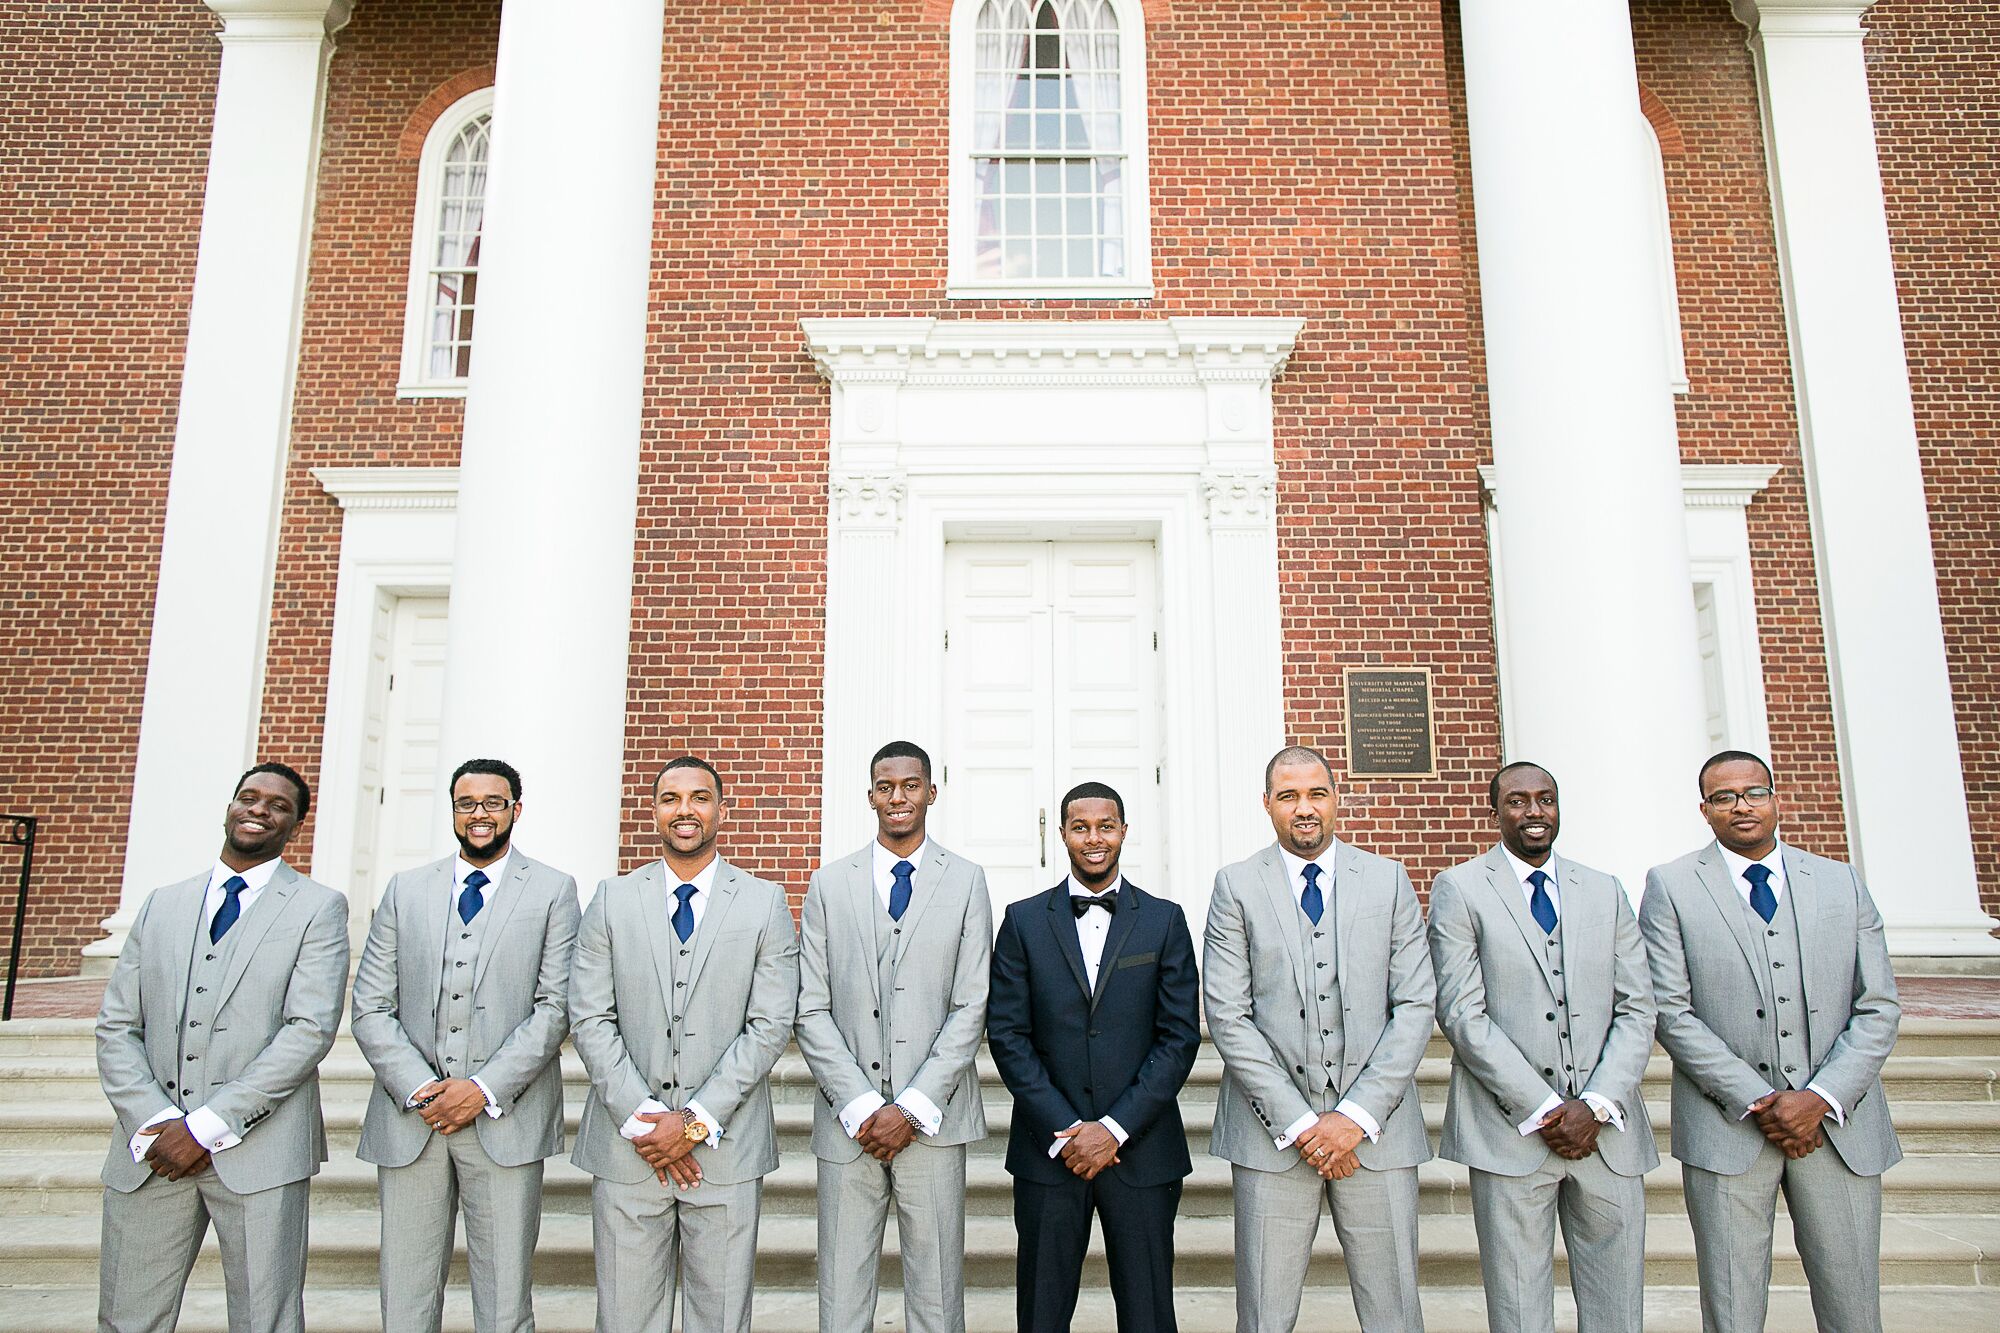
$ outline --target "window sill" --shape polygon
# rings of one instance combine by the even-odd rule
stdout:
[[[1050,299],[1076,300],[1150,299],[1156,294],[1150,282],[1125,282],[1113,284],[1065,284],[971,283],[951,282],[947,284],[946,297],[952,300],[1014,300],[1018,301]]]
[[[443,384],[409,383],[398,383],[396,392],[399,399],[453,398],[462,399],[467,396],[468,387],[465,383]]]

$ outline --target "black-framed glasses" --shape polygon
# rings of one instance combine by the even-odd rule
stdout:
[[[467,798],[460,798],[452,802],[452,809],[459,814],[471,814],[478,811],[483,811],[490,814],[497,814],[507,809],[514,803],[512,799],[494,796],[478,800]]]
[[[1774,795],[1774,788],[1767,786],[1754,786],[1738,791],[1724,789],[1709,793],[1702,799],[1711,810],[1722,811],[1733,808],[1739,800],[1754,808],[1768,805]]]

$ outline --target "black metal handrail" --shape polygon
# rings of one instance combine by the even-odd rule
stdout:
[[[29,815],[0,815],[0,845],[19,846],[22,850],[15,912],[5,988],[4,1006],[0,1006],[0,1021],[11,1020],[13,1011],[31,879],[33,851],[38,823],[37,817]]]

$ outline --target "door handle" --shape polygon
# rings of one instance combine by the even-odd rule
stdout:
[[[1046,809],[1042,808],[1039,812],[1038,829],[1038,834],[1040,846],[1040,866],[1045,869],[1047,862],[1046,853],[1046,830],[1047,826]]]

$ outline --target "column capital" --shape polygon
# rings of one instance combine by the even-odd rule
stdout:
[[[1209,469],[1200,474],[1203,509],[1212,529],[1268,529],[1275,518],[1276,476],[1273,470],[1249,469],[1245,470]]]
[[[906,493],[906,477],[901,471],[871,475],[837,474],[832,477],[830,487],[835,513],[843,529],[872,528],[894,529],[900,522],[902,502]]]
[[[204,0],[205,4],[224,21],[222,38],[227,41],[288,40],[323,38],[342,28],[351,18],[355,0]]]
[[[1843,37],[1862,37],[1861,16],[1872,7],[1874,0],[1731,0],[1733,15],[1756,35]]]

